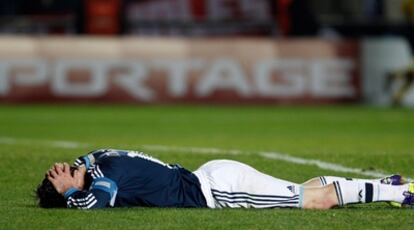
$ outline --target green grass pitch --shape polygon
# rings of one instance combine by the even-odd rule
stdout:
[[[33,197],[33,191],[53,162],[69,161],[95,148],[117,148],[138,150],[139,146],[152,145],[187,147],[211,147],[225,149],[236,149],[254,153],[237,155],[225,154],[204,154],[175,151],[146,151],[152,155],[170,163],[176,162],[193,171],[205,161],[220,158],[234,159],[247,163],[264,172],[284,179],[300,182],[319,175],[360,176],[355,174],[338,173],[309,165],[305,166],[261,157],[254,151],[277,151],[306,159],[315,159],[355,168],[382,170],[389,172],[398,172],[414,178],[414,110],[395,108],[391,109],[356,106],[292,107],[252,106],[237,107],[215,106],[125,106],[53,105],[23,106],[0,105],[0,229],[200,229],[305,229],[337,228],[341,229],[386,228],[411,229],[414,225],[414,209],[395,209],[383,204],[362,205],[324,211],[281,209],[264,210],[230,209],[217,210],[199,209],[122,208],[91,211],[69,210],[65,209],[47,210],[36,207]],[[54,141],[71,141],[88,145],[70,148],[54,145]]]

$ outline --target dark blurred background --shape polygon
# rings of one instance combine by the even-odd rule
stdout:
[[[233,36],[237,35],[273,37],[318,36],[332,38],[358,38],[364,36],[393,35],[401,35],[407,37],[413,45],[412,26],[414,19],[414,0],[259,0],[110,0],[2,0],[0,4],[0,32],[4,34],[72,34],[107,35],[143,35],[186,36],[190,37],[205,36]]]
[[[343,74],[352,84],[352,97],[354,102],[381,101],[397,104],[410,100],[410,104],[414,107],[414,64],[412,56],[414,44],[414,0],[198,0],[2,0],[0,4],[0,30],[2,63],[11,67],[0,76],[0,96],[12,101],[22,98],[34,98],[32,94],[21,93],[15,86],[26,87],[26,80],[35,85],[39,82],[52,85],[52,94],[61,89],[53,83],[56,77],[49,72],[54,69],[54,63],[48,61],[70,56],[80,59],[85,55],[94,60],[106,52],[114,61],[129,58],[155,58],[172,57],[178,61],[184,58],[190,60],[195,57],[208,57],[214,46],[216,59],[228,56],[242,63],[244,59],[251,61],[245,69],[253,68],[262,58],[272,58],[272,60],[289,60],[289,58],[301,58],[312,67],[314,61],[335,60],[341,63],[342,72],[338,70],[337,64],[325,69],[325,75],[319,73],[305,72],[299,67],[294,71],[300,71],[304,82],[311,88],[316,85],[308,84],[314,78],[328,76],[327,84],[319,87],[336,94],[335,84],[343,84]],[[25,66],[24,57],[33,60],[41,59],[42,63],[34,67],[41,77],[35,78],[21,76],[16,78],[14,68]],[[276,81],[274,86],[282,86],[270,89],[277,99],[281,90],[290,93],[289,84],[281,84]],[[109,38],[109,43],[102,44],[93,39],[99,36]],[[203,48],[191,38],[204,38],[202,45],[210,44],[209,48]],[[278,66],[272,66],[284,75],[283,71],[293,73],[288,64],[280,70]],[[76,37],[72,43],[68,41],[59,43],[61,36]],[[300,40],[295,38],[306,38],[304,43],[289,43]],[[13,64],[11,58],[16,57],[20,64]],[[179,38],[184,42],[174,41],[167,38]],[[156,74],[150,73],[148,79],[153,79]],[[308,97],[308,92],[304,91],[301,96]],[[338,83],[330,83],[331,79],[336,79]],[[218,38],[226,40],[222,45]],[[83,42],[88,44],[84,46],[77,46]],[[210,66],[205,66],[205,70],[211,70]],[[45,37],[51,39],[40,42]],[[385,95],[387,99],[377,99]],[[295,79],[288,76],[287,80]],[[107,66],[101,63],[102,68]],[[151,39],[160,38],[164,40]]]

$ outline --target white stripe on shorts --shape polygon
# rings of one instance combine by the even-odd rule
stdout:
[[[242,192],[234,192],[232,193],[228,192],[220,191],[212,189],[212,193],[215,200],[223,207],[247,207],[262,208],[285,207],[297,207],[299,203],[299,195],[287,196],[276,196],[266,195],[250,194]]]

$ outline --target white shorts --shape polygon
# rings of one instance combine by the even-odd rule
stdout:
[[[253,168],[245,164],[236,161],[228,160],[214,160],[206,163],[194,172],[200,181],[202,190],[209,208],[222,208],[226,207],[235,208],[285,208],[283,207],[295,208],[300,207],[300,185],[295,183],[275,178],[260,172]]]

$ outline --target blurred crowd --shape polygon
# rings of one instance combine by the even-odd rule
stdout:
[[[409,38],[413,37],[412,26],[414,22],[414,0],[261,0],[90,0],[1,0],[0,5],[0,34],[76,34],[115,35],[135,34],[140,35],[189,36],[229,36],[233,35],[256,36],[320,36],[332,38],[393,35],[403,35]]]

